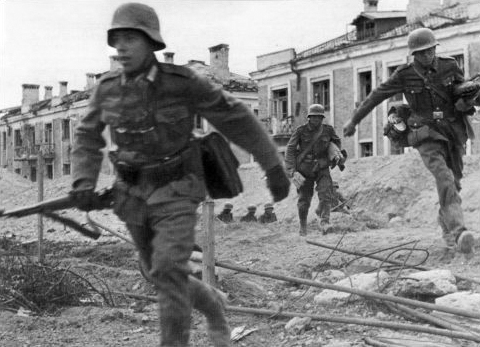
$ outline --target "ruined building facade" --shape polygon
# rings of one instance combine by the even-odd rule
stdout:
[[[355,107],[400,65],[410,62],[412,57],[408,55],[407,34],[418,27],[428,27],[433,30],[440,44],[437,48],[438,55],[453,56],[464,70],[466,78],[480,72],[480,2],[473,1],[410,0],[406,11],[377,11],[378,1],[364,0],[365,8],[351,23],[354,29],[341,36],[301,52],[296,52],[293,48],[267,54],[257,57],[257,70],[250,75],[258,82],[259,94],[259,118],[263,121],[282,151],[293,129],[306,121],[305,114],[310,103],[322,103],[326,109],[326,121],[333,126],[338,134],[342,134],[342,127],[350,118]],[[354,137],[343,140],[344,146],[352,158],[403,153],[404,148],[395,148],[383,134],[383,128],[387,120],[387,111],[390,106],[405,102],[403,96],[399,94],[382,103],[360,124]],[[480,141],[478,139],[467,143],[467,154],[480,153]],[[480,138],[480,123],[477,115],[473,119],[473,127]]]
[[[53,96],[53,86],[44,86],[44,97],[40,99],[40,86],[35,84],[22,84],[22,105],[0,110],[0,166],[15,172],[32,181],[36,180],[39,150],[44,158],[44,172],[46,177],[51,179],[70,174],[71,168],[70,155],[75,127],[81,118],[86,114],[89,98],[96,82],[103,74],[86,73],[86,85],[83,91],[68,91],[68,84],[65,80],[58,83],[58,96]],[[220,85],[227,91],[248,105],[254,113],[258,113],[257,84],[250,78],[230,72],[228,67],[229,45],[221,44],[210,48],[210,66],[199,60],[191,60],[185,65],[200,74],[206,75],[213,83]],[[232,145],[234,151],[242,163],[253,161],[249,154]],[[204,120],[199,117],[195,122],[196,131],[201,132],[209,131],[210,125]],[[105,158],[101,172],[108,174],[114,173],[110,162]],[[118,69],[121,65],[113,55],[110,59],[110,71]],[[166,52],[164,56],[165,63],[173,63],[174,53]],[[106,151],[111,147],[110,131],[106,129],[104,136],[107,142]]]

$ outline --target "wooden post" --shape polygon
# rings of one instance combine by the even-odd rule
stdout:
[[[40,144],[39,150],[37,156],[37,173],[38,195],[38,200],[39,202],[43,201],[44,197],[44,163],[42,149]],[[38,237],[38,261],[42,264],[44,259],[43,248],[43,218],[41,214],[37,214],[38,221],[37,225]]]
[[[203,263],[202,277],[203,281],[213,286],[216,286],[215,273],[215,254],[214,245],[215,241],[214,228],[214,201],[208,197],[203,204],[203,225],[205,233],[205,240],[203,246]]]

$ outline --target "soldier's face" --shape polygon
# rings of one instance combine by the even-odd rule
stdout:
[[[143,68],[146,62],[151,56],[153,51],[151,43],[147,37],[142,33],[136,30],[124,29],[126,30],[120,29],[114,31],[111,36],[113,45],[116,48],[119,60],[123,67],[126,74],[131,74]]]
[[[308,117],[308,121],[312,126],[316,127],[320,125],[323,121],[324,117],[316,115],[311,115],[309,116]]]
[[[435,46],[424,50],[418,51],[414,53],[414,59],[419,62],[422,66],[431,66],[435,57],[436,48]]]

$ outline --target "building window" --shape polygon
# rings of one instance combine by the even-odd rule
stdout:
[[[195,115],[194,120],[194,130],[199,130],[203,132],[204,131],[203,126],[203,118],[201,116],[197,115]]]
[[[14,169],[14,171],[15,173],[20,175],[21,173],[21,169],[19,168],[18,168]]]
[[[360,87],[359,94],[359,100],[360,102],[366,99],[366,98],[370,93],[372,89],[372,75],[370,71],[366,71],[368,72],[363,72],[359,74],[359,89]]]
[[[7,136],[6,132],[2,132],[2,147],[3,151],[6,151]]]
[[[63,140],[69,140],[70,138],[70,119],[63,119],[62,124],[62,136]]]
[[[364,143],[360,143],[360,153],[361,157],[366,157],[373,156],[373,142],[362,142]]]
[[[391,101],[402,101],[403,99],[403,97],[402,93],[397,93],[388,100]],[[399,66],[390,66],[392,67],[388,67],[388,77],[391,77],[395,71],[398,67]]]
[[[21,131],[19,129],[15,129],[17,130],[14,130],[14,143],[15,147],[20,147],[22,146],[22,142]]]
[[[452,56],[457,62],[459,66],[463,73],[465,72],[464,66],[465,68],[464,61],[464,55],[462,54],[458,54],[460,55],[454,55]]]
[[[325,81],[321,81],[313,83],[313,102],[318,104],[322,104],[327,112],[330,108],[330,81],[328,80],[323,80]]]
[[[45,123],[44,136],[44,142],[49,143],[53,143],[53,130],[52,123],[47,123],[46,125]]]
[[[257,118],[259,114],[259,110],[255,108],[253,109],[253,113]]]
[[[288,115],[288,92],[287,88],[283,88],[285,89],[280,89],[272,91],[272,118],[283,119],[285,119]]]
[[[70,164],[63,164],[63,175],[70,175],[71,173],[71,168]]]
[[[37,180],[37,172],[36,167],[31,167],[30,174],[30,179],[32,182],[36,182]]]
[[[49,164],[45,165],[47,176],[48,179],[53,179],[53,164]]]

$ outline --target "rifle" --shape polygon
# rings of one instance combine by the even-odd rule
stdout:
[[[19,218],[35,214],[40,214],[56,221],[64,224],[78,231],[86,236],[97,240],[101,234],[97,229],[93,231],[86,228],[75,221],[66,217],[62,217],[52,211],[54,211],[73,208],[77,206],[77,202],[69,195],[47,200],[31,205],[10,210],[6,210],[0,209],[0,217],[14,217]],[[97,210],[111,208],[113,204],[113,189],[109,187],[96,192],[92,204],[92,209]]]

